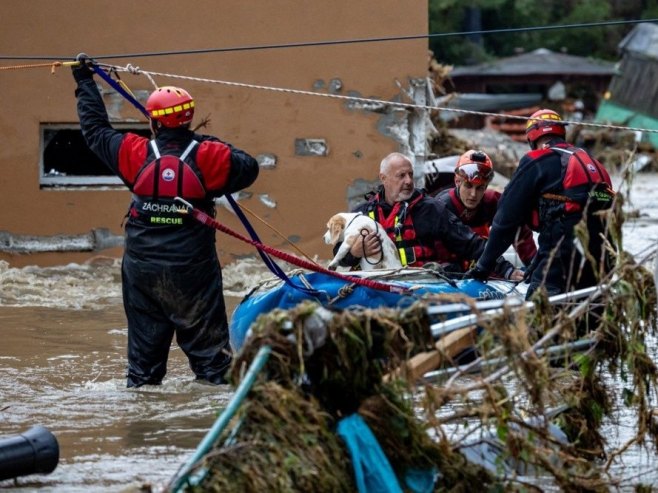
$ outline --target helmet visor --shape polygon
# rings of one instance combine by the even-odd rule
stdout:
[[[468,163],[470,164],[465,164],[457,168],[455,172],[458,176],[469,182],[476,184],[488,183],[493,178],[493,170],[485,165],[478,163]]]

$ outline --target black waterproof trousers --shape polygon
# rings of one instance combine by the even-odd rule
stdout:
[[[587,229],[589,242],[582,249],[586,249],[595,262],[594,264],[580,252],[580,248],[576,247],[574,243],[574,230],[579,218],[558,218],[546,224],[539,237],[539,245],[538,252],[531,266],[532,272],[526,298],[530,299],[533,294],[540,286],[544,286],[549,296],[576,289],[598,285],[600,274],[609,272],[609,261],[603,246],[604,225],[596,218],[591,219]]]
[[[175,333],[177,343],[187,356],[192,370],[199,380],[205,380],[217,384],[225,382],[224,375],[231,362],[227,318],[222,289],[222,278],[220,266],[216,257],[194,264],[176,265],[147,262],[125,254],[122,265],[123,298],[128,324],[128,387],[138,387],[145,384],[160,384],[166,373],[169,350]]]

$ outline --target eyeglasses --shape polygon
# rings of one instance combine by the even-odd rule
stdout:
[[[477,163],[468,163],[456,168],[455,173],[466,180],[477,184],[482,183],[487,183],[493,176],[493,170],[485,165]]]

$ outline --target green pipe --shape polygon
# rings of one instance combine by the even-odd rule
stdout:
[[[256,377],[267,361],[271,353],[271,346],[263,346],[259,350],[248,370],[235,392],[234,396],[212,426],[198,446],[193,454],[170,482],[170,487],[166,490],[176,493],[183,490],[184,483],[189,483],[189,475],[191,470],[213,446],[217,439],[229,423],[242,404],[252,386],[255,381]],[[195,477],[195,484],[201,481],[205,474],[199,477]]]

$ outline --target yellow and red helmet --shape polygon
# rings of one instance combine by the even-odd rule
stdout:
[[[541,109],[532,114],[527,122],[526,131],[527,141],[533,149],[536,147],[535,142],[541,137],[547,135],[553,135],[565,138],[566,133],[565,123],[562,123],[560,115],[554,111],[547,109]]]
[[[455,171],[455,175],[468,182],[477,186],[489,183],[494,175],[493,165],[491,160],[487,154],[478,150],[469,150],[460,156]]]
[[[185,90],[174,86],[165,86],[157,89],[148,97],[146,104],[146,109],[151,119],[159,122],[164,126],[170,128],[176,128],[188,124],[192,121],[194,113],[194,101],[190,94]]]

